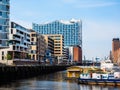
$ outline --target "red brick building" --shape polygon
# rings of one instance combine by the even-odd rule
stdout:
[[[114,63],[116,63],[120,62],[119,60],[120,56],[120,42],[119,38],[114,38],[112,42],[112,58]]]
[[[73,49],[73,58],[74,62],[77,62],[82,63],[82,51],[81,47],[77,46],[74,46]]]

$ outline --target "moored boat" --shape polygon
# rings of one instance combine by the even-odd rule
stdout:
[[[120,79],[84,79],[78,78],[78,83],[81,84],[85,84],[98,85],[107,85],[120,86]]]
[[[98,73],[86,74],[80,74],[80,78],[78,78],[78,83],[81,84],[86,84],[99,85],[107,85],[120,86],[120,78],[118,77],[120,74],[119,72],[114,72],[114,74],[102,74]]]

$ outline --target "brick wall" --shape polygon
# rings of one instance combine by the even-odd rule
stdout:
[[[75,62],[79,62],[82,63],[82,49],[78,46],[77,46],[73,48],[73,56],[75,57],[73,57]]]

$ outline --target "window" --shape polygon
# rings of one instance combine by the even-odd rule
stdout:
[[[4,55],[4,51],[2,51],[2,55]]]
[[[36,42],[31,42],[31,45],[36,45]]]
[[[55,46],[60,46],[60,44],[55,44]]]
[[[15,50],[15,46],[13,46],[13,50]]]
[[[11,29],[11,34],[13,34],[13,29]]]
[[[56,40],[60,40],[60,37],[56,37]]]
[[[31,38],[31,41],[34,41],[34,38]]]
[[[33,54],[36,54],[36,50],[31,50],[32,55]]]
[[[4,60],[4,56],[2,56],[2,60]]]
[[[4,51],[2,51],[2,60],[4,60]]]
[[[0,16],[2,16],[2,12],[0,10]]]
[[[55,52],[60,51],[62,50],[55,50]]]
[[[0,24],[0,30],[2,30],[2,26]]]
[[[35,37],[36,35],[37,34],[32,34],[32,37]]]
[[[55,41],[55,43],[60,43],[60,41]]]

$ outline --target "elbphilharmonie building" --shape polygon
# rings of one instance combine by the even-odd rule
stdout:
[[[33,30],[34,30],[39,33],[42,34],[59,34],[63,35],[64,39],[64,46],[78,46],[82,47],[82,22],[83,21],[79,20],[72,19],[69,21],[60,20],[58,21],[59,20],[55,21],[42,24],[39,24],[33,23]]]

